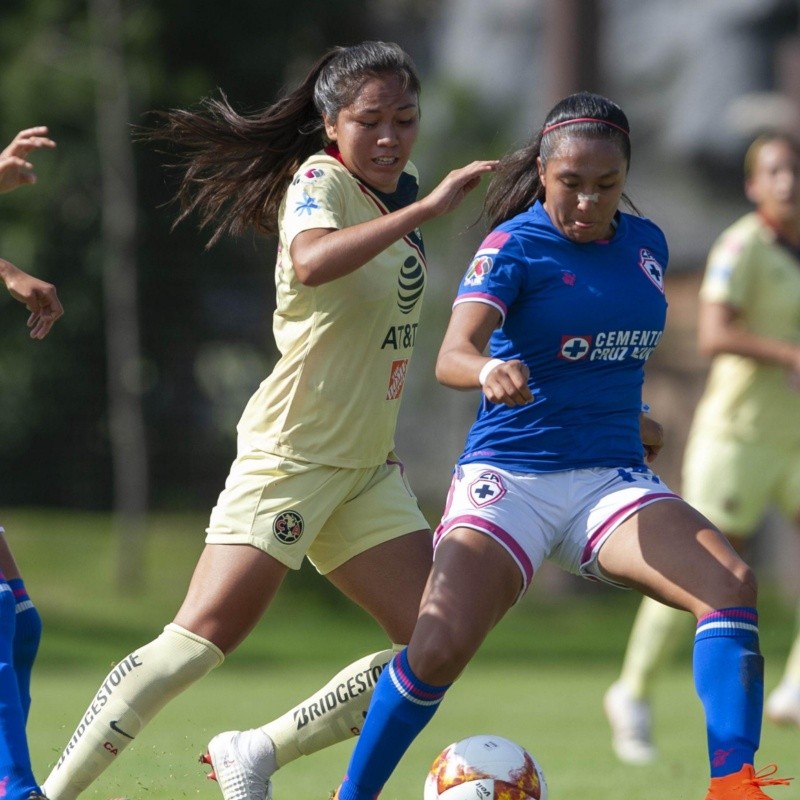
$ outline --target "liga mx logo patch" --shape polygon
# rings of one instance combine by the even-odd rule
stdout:
[[[474,258],[469,267],[463,283],[467,286],[476,286],[481,284],[491,271],[493,264],[493,258],[487,255],[479,255]]]
[[[276,538],[281,542],[285,544],[292,544],[299,540],[303,534],[304,530],[304,521],[301,515],[297,512],[293,510],[286,510],[277,515],[273,523],[273,532]]]
[[[663,295],[664,289],[663,268],[654,256],[651,251],[645,248],[640,249],[639,265],[645,274]]]
[[[496,472],[490,471],[485,471],[474,481],[469,485],[468,490],[469,499],[473,505],[479,508],[487,506],[498,501],[505,495],[506,491],[502,478]]]

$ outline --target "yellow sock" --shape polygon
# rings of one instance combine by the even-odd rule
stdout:
[[[655,675],[660,667],[667,662],[681,641],[685,630],[687,645],[691,640],[687,634],[695,621],[691,614],[667,606],[645,596],[642,601],[636,616],[628,642],[620,678],[635,698],[641,700],[647,699],[651,693]]]
[[[167,702],[224,660],[224,655],[215,645],[176,625],[170,623],[159,637],[117,663],[101,685],[57,763],[43,785],[44,794],[51,800],[74,800],[103,772]]]
[[[800,686],[800,605],[798,605],[797,617],[798,621],[796,628],[795,638],[785,665],[782,681],[796,686]]]
[[[303,755],[307,755],[359,734],[378,678],[388,662],[401,647],[396,645],[394,649],[389,649],[366,656],[350,664],[337,674],[323,687],[280,717],[260,728],[274,743],[276,764],[281,767]]]

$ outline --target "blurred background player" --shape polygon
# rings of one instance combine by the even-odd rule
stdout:
[[[32,771],[25,729],[31,702],[30,677],[41,636],[41,620],[37,610],[27,593],[22,577],[5,536],[4,528],[0,526],[0,796],[9,800],[31,800],[42,797]],[[25,305],[30,312],[27,322],[31,338],[39,340],[45,337],[55,321],[62,316],[63,310],[53,285],[34,277],[0,257],[0,278],[14,299]],[[0,193],[37,181],[33,165],[27,158],[31,150],[56,147],[45,126],[22,130],[0,154]]]
[[[771,504],[777,506],[787,518],[800,527],[800,144],[783,133],[761,135],[750,145],[745,158],[745,195],[756,207],[723,232],[711,249],[700,293],[698,343],[701,353],[712,357],[711,370],[691,428],[684,457],[682,487],[684,497],[723,530],[738,552],[742,552]],[[603,702],[611,726],[614,751],[623,762],[646,764],[657,756],[652,737],[650,700],[657,671],[686,631],[690,616],[645,597],[634,622],[620,677],[607,692]],[[772,721],[800,726],[800,634],[798,630],[779,685],[766,700],[765,714]]]

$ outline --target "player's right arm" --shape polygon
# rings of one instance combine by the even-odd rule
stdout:
[[[800,345],[789,341],[763,336],[755,333],[742,324],[740,311],[735,305],[721,302],[701,301],[698,320],[698,348],[702,354],[711,357],[721,354],[731,354],[749,357],[766,364],[771,364],[784,367],[791,372],[800,375]]]
[[[532,401],[533,397],[528,382],[530,372],[526,364],[517,359],[505,361],[488,358],[484,353],[492,333],[501,321],[500,312],[493,306],[480,302],[464,302],[455,306],[437,358],[436,367],[437,380],[448,387],[462,390],[482,387],[484,395],[491,402],[513,406],[524,405]]]

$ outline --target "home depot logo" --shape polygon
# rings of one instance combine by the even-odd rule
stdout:
[[[386,400],[395,400],[401,396],[404,385],[406,375],[408,368],[408,359],[401,359],[392,362]]]

